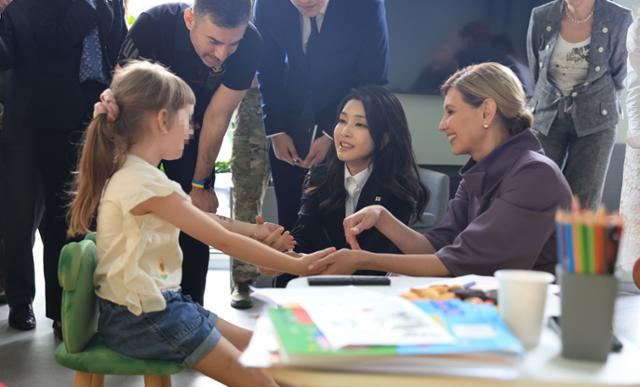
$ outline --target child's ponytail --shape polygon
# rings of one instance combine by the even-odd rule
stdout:
[[[106,182],[119,167],[122,161],[123,146],[114,131],[114,123],[110,121],[106,114],[99,114],[91,122],[85,134],[84,144],[75,174],[73,190],[74,197],[69,209],[69,227],[68,231],[69,237],[90,232],[90,226],[98,205],[102,191]]]

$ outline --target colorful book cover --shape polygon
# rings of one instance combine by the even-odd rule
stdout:
[[[339,349],[332,348],[328,341],[302,308],[298,306],[271,308],[268,312],[279,340],[284,362],[290,364],[297,364],[313,361],[330,361],[334,362],[371,359],[383,357],[437,355],[479,354],[520,355],[523,351],[522,345],[510,332],[504,322],[500,319],[495,306],[470,304],[459,300],[450,300],[446,301],[421,301],[414,304],[445,327],[454,338],[453,343],[413,346],[352,346]]]

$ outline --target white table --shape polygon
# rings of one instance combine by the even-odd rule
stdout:
[[[561,357],[561,344],[559,336],[545,325],[539,345],[525,354],[515,365],[519,375],[517,379],[511,380],[476,379],[451,376],[382,374],[376,373],[329,372],[310,370],[292,367],[278,367],[267,370],[278,380],[300,386],[357,386],[376,387],[426,386],[528,386],[547,385],[580,386],[629,385],[640,386],[640,350],[616,331],[624,345],[623,351],[617,354],[611,353],[606,363],[600,363],[571,360]],[[366,286],[367,289],[386,294],[397,294],[403,289],[427,284],[442,279],[436,278],[391,277],[391,286]],[[616,311],[616,320],[629,318],[637,320],[637,315],[629,315],[640,310],[640,294],[624,298],[626,307]],[[559,309],[559,298],[551,293],[547,303],[547,314],[555,314]],[[290,281],[288,288],[307,287],[306,277]]]

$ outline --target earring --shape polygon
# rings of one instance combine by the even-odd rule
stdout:
[[[483,128],[487,129],[489,126],[489,124],[485,124],[487,123],[483,124]]]

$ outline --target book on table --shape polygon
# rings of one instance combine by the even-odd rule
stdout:
[[[438,338],[435,343],[412,345],[347,345],[335,347],[301,305],[295,305],[268,309],[268,314],[279,343],[280,360],[283,364],[303,366],[326,366],[330,368],[340,365],[362,365],[425,364],[462,365],[470,363],[501,364],[509,364],[510,360],[523,353],[523,348],[519,341],[512,335],[497,313],[495,306],[470,304],[458,300],[418,302],[413,303],[418,309],[431,318],[450,335],[451,340],[442,340]],[[356,322],[352,328],[356,336],[358,327]],[[384,338],[386,332],[381,328],[379,335]],[[381,340],[377,338],[372,338],[373,342]]]

